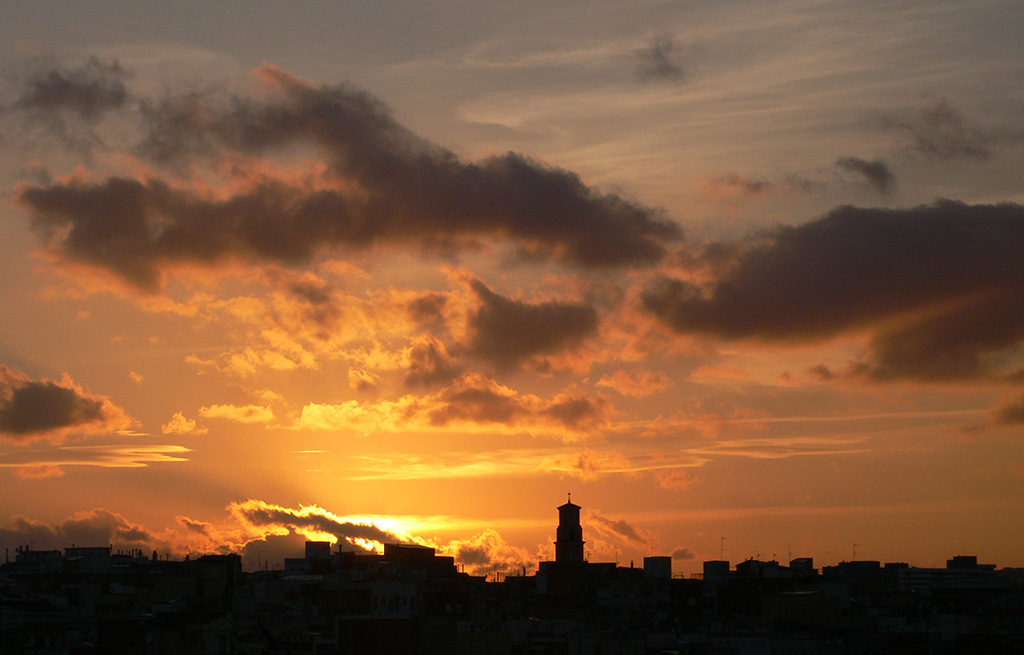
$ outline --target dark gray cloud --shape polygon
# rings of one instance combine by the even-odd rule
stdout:
[[[896,185],[896,177],[884,160],[880,159],[870,161],[857,157],[847,156],[838,158],[836,166],[841,169],[862,176],[867,184],[873,187],[882,195],[888,195],[893,191]]]
[[[159,290],[162,270],[178,262],[212,264],[230,257],[295,265],[304,263],[323,248],[363,249],[379,244],[398,243],[446,253],[483,238],[509,240],[529,256],[553,258],[584,267],[653,265],[664,256],[666,242],[682,237],[679,227],[650,208],[585,185],[576,174],[511,153],[472,163],[462,162],[452,153],[420,138],[396,122],[380,102],[365,93],[342,86],[310,86],[270,66],[261,72],[279,91],[256,100],[206,91],[143,104],[147,135],[138,151],[160,162],[177,164],[244,157],[254,162],[261,157],[315,146],[327,160],[327,181],[262,178],[229,197],[215,197],[153,177],[143,181],[115,176],[102,181],[26,185],[17,198],[32,216],[34,227],[54,250],[68,258],[108,269],[141,289]]]
[[[185,516],[177,516],[176,521],[188,530],[209,537],[211,525],[207,522],[195,520]]]
[[[26,81],[21,95],[13,104],[12,109],[24,112],[29,118],[42,119],[70,113],[86,120],[95,120],[107,111],[119,109],[127,104],[130,98],[124,83],[127,73],[117,61],[105,62],[93,57],[76,68],[54,67],[31,75]]]
[[[1000,403],[992,410],[991,415],[992,422],[998,425],[1009,425],[1011,426],[1024,424],[1024,397],[1019,398],[1007,399]]]
[[[681,81],[685,75],[682,66],[682,48],[676,39],[669,34],[659,34],[652,37],[646,47],[636,51],[637,60],[636,69],[637,78],[643,82],[670,81]]]
[[[705,250],[713,265],[705,263],[702,252],[680,260],[719,274],[710,284],[702,285],[664,277],[643,292],[642,305],[678,332],[713,335],[721,338],[792,342],[826,338],[846,331],[868,328],[872,334],[866,359],[857,371],[877,379],[912,378],[941,380],[1005,375],[1011,362],[1006,356],[1019,349],[1024,337],[1024,278],[1024,207],[1015,204],[975,205],[940,200],[934,204],[908,209],[864,209],[842,206],[817,220],[797,227],[781,226],[761,233],[742,244],[714,244]]]
[[[103,399],[85,396],[72,388],[49,381],[32,381],[0,364],[0,436],[18,440],[52,433],[57,434],[78,427],[86,428],[109,421]]]
[[[315,335],[324,341],[329,338],[331,329],[339,323],[343,315],[342,309],[335,296],[334,289],[328,284],[321,280],[314,278],[299,278],[289,281],[286,286],[296,299],[302,303],[304,316],[311,323],[321,328]]]
[[[509,299],[495,293],[478,280],[473,280],[472,287],[481,302],[479,309],[469,318],[469,326],[473,334],[468,349],[471,354],[494,363],[499,369],[513,368],[533,356],[551,354],[578,346],[586,337],[596,334],[599,321],[597,312],[591,305],[580,303],[549,302],[534,304]]]
[[[460,374],[461,370],[454,359],[450,356],[442,343],[433,338],[429,337],[413,345],[409,352],[410,365],[404,381],[407,386],[428,386],[450,383]]]
[[[672,559],[677,560],[690,560],[695,558],[695,555],[691,549],[683,547],[675,550],[671,555]]]
[[[0,528],[0,544],[10,548],[31,543],[34,549],[43,550],[62,549],[73,545],[81,547],[100,547],[110,545],[125,547],[166,548],[166,543],[141,526],[130,522],[125,517],[101,508],[80,512],[69,518],[53,524],[33,520],[17,515],[8,523]]]
[[[453,421],[479,423],[493,423],[513,425],[519,420],[528,417],[530,412],[517,397],[499,392],[491,386],[470,384],[446,390],[442,395],[442,404],[429,412],[429,420],[434,425],[440,426],[447,425]]]
[[[895,132],[912,150],[937,159],[971,158],[978,159],[986,159],[991,155],[990,148],[996,136],[970,125],[960,112],[948,104],[945,99],[939,99],[932,104],[916,112],[886,117],[882,121],[883,128]]]
[[[441,293],[433,292],[429,292],[423,294],[409,303],[407,308],[410,318],[418,323],[424,323],[441,319],[443,316],[442,312],[447,302],[447,296]]]
[[[75,67],[51,66],[41,67],[21,81],[14,101],[5,112],[22,120],[23,124],[10,133],[13,139],[28,139],[27,127],[42,127],[45,131],[59,139],[64,146],[87,153],[101,142],[94,129],[99,120],[108,113],[120,110],[131,104],[132,99],[125,85],[128,74],[117,61],[105,62],[93,57]]]
[[[855,372],[880,380],[908,378],[939,381],[975,378],[1008,377],[1019,375],[1020,371],[1004,370],[1012,361],[1011,356],[1024,341],[1024,289],[993,290],[993,296],[967,299],[951,308],[942,308],[923,318],[916,318],[881,328],[873,335],[868,344],[867,361],[858,363]]]
[[[408,409],[407,419],[420,412],[432,426],[445,426],[454,423],[490,424],[538,429],[548,431],[554,428],[561,433],[580,433],[591,432],[602,427],[613,410],[608,402],[600,396],[588,396],[580,390],[570,388],[545,401],[533,396],[519,396],[512,390],[478,374],[466,374],[449,387],[442,390],[428,402]]]
[[[610,405],[605,399],[578,394],[572,396],[559,398],[541,412],[542,415],[550,417],[570,429],[579,431],[596,425],[606,418],[610,411]]]
[[[254,526],[267,527],[281,526],[293,530],[314,531],[332,535],[341,540],[358,538],[380,542],[396,543],[402,541],[396,535],[371,524],[362,524],[345,521],[317,507],[307,507],[297,510],[250,499],[243,503],[230,503],[229,508],[234,515]]]
[[[634,542],[644,543],[647,541],[638,533],[637,529],[626,521],[621,519],[617,520],[609,519],[595,512],[591,512],[590,518],[611,532]]]
[[[826,381],[830,380],[834,377],[834,373],[826,365],[819,363],[809,368],[807,372],[811,375],[822,381]]]

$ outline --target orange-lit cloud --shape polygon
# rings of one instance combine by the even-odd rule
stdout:
[[[543,470],[568,474],[586,481],[596,479],[604,474],[615,473],[634,472],[628,459],[620,453],[612,451],[601,451],[585,450],[577,454],[570,454],[556,455],[545,459],[540,466]]]
[[[464,539],[456,539],[436,545],[440,554],[452,556],[471,575],[486,575],[493,572],[520,573],[524,570],[533,571],[536,556],[521,548],[509,545],[495,529],[488,529]]]
[[[776,438],[723,440],[708,445],[691,448],[688,452],[703,456],[738,456],[759,459],[777,459],[797,456],[851,454],[871,452],[865,443],[866,439],[862,437],[832,438],[802,437],[778,437]]]
[[[406,395],[395,401],[385,400],[369,403],[350,401],[338,404],[308,403],[290,427],[296,430],[352,430],[366,434],[377,431],[458,429],[462,430],[539,431],[574,439],[607,425],[614,411],[605,399],[574,388],[565,389],[547,400],[531,395],[523,395],[482,375],[473,373],[462,376],[450,386],[438,392],[423,396]]]
[[[199,408],[199,415],[205,418],[222,419],[244,423],[269,423],[274,420],[273,410],[268,406],[254,405],[239,406],[228,404],[221,404],[217,405],[207,406]]]
[[[697,478],[688,472],[680,470],[663,470],[654,472],[655,479],[659,487],[667,489],[683,489],[689,487],[697,481]]]
[[[14,473],[20,478],[25,479],[39,479],[59,477],[63,477],[66,473],[60,467],[50,464],[37,464],[35,465],[27,465],[18,467],[14,469]]]
[[[621,394],[634,397],[648,396],[668,388],[672,384],[664,372],[640,369],[633,369],[629,371],[619,370],[612,374],[604,376],[595,384],[610,388]]]
[[[181,412],[176,412],[169,421],[161,426],[161,430],[163,434],[205,434],[207,431],[206,427],[198,426],[195,420],[189,419]]]
[[[97,445],[56,446],[12,451],[5,454],[5,458],[0,464],[0,468],[47,467],[90,466],[106,468],[137,468],[159,463],[172,463],[188,461],[185,455],[191,451],[187,448],[179,445],[115,444]]]
[[[234,502],[229,505],[229,512],[243,524],[256,532],[280,534],[293,530],[312,540],[329,539],[333,541],[345,540],[352,544],[365,548],[372,544],[378,544],[399,542],[403,540],[398,535],[369,523],[355,523],[314,505],[304,506],[294,509],[258,500],[251,499],[244,502]]]

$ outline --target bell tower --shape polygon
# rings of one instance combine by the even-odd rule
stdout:
[[[581,507],[571,502],[571,494],[569,494],[569,502],[557,508],[559,512],[559,524],[557,528],[555,546],[555,562],[584,562],[584,541],[582,537],[582,528],[580,522],[580,513]]]

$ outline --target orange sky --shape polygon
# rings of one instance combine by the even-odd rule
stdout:
[[[297,8],[226,3],[208,12],[141,3],[127,15],[101,3],[46,13],[35,3],[16,3],[3,27],[0,178],[9,192],[0,223],[0,479],[0,546],[107,544],[173,553],[235,551],[260,560],[300,553],[304,538],[327,538],[354,549],[399,539],[434,545],[478,573],[517,569],[551,557],[557,506],[574,493],[591,561],[637,560],[652,553],[673,555],[676,573],[699,572],[702,560],[813,556],[820,565],[856,557],[933,566],[962,553],[1002,566],[1021,566],[1024,380],[1024,195],[1024,52],[1014,29],[1024,18],[1016,3],[909,2],[897,9],[797,0],[781,4],[581,3],[455,7],[446,2]]]

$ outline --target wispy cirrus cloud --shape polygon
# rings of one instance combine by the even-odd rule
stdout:
[[[12,468],[25,471],[49,471],[58,476],[56,470],[64,467],[85,466],[107,468],[139,468],[154,464],[183,462],[188,461],[187,454],[192,450],[181,445],[161,444],[98,444],[94,445],[53,446],[49,448],[33,448],[13,450],[5,453],[0,468]],[[43,477],[39,475],[27,477]]]

